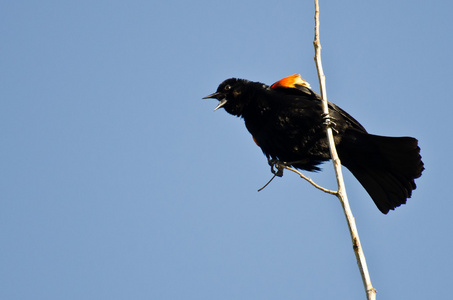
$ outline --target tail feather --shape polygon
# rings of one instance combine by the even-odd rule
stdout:
[[[419,177],[424,169],[417,140],[410,137],[388,137],[373,135],[356,131],[349,131],[345,136],[338,146],[339,155],[343,165],[348,168],[367,191],[381,212],[385,214],[399,206],[406,203],[407,198],[411,198],[412,190],[416,189],[415,179]]]

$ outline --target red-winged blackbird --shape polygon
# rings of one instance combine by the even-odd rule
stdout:
[[[320,170],[317,165],[330,159],[330,154],[326,134],[325,115],[323,114],[321,98],[297,73],[279,81],[270,86],[257,82],[234,78],[228,79],[221,83],[216,92],[204,98],[215,98],[220,101],[215,110],[222,107],[230,114],[244,118],[246,127],[269,161],[279,161],[295,168],[310,171]],[[369,134],[360,123],[339,107],[329,102],[329,114],[333,123],[334,138],[339,156],[343,165],[349,169],[367,191],[381,212],[385,214],[404,203],[416,186],[414,179],[420,177],[424,168],[417,139],[410,137],[388,137]]]

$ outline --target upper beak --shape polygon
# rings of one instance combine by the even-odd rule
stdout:
[[[218,92],[216,92],[214,93],[202,98],[202,99],[206,99],[213,98],[218,99],[220,101],[218,105],[215,107],[214,111],[215,111],[225,105],[227,101],[222,93]]]
[[[217,92],[214,93],[202,98],[202,99],[206,99],[213,98],[218,99],[219,96],[221,96],[221,93]]]

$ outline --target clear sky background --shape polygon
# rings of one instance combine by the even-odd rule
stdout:
[[[1,1],[0,10],[0,299],[366,299],[342,209],[336,198],[319,191],[289,172],[261,192],[256,191],[272,177],[266,160],[240,120],[220,110],[213,113],[217,101],[200,99],[214,91],[222,80],[233,76],[269,84],[297,72],[318,91],[313,46],[314,1],[184,1],[178,0],[156,1]],[[406,135],[418,137],[426,169],[409,203],[383,216],[357,181],[345,170],[347,188],[378,299],[448,299],[451,295],[453,258],[452,181],[452,94],[453,2],[444,0],[420,1],[321,1],[321,35],[323,62],[327,80],[328,98],[357,118],[371,133],[398,136]],[[308,174],[325,187],[335,189],[335,180],[330,162],[325,164],[323,173]]]

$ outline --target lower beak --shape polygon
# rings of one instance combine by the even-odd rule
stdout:
[[[222,93],[218,92],[216,92],[214,93],[202,98],[202,99],[206,99],[213,98],[218,99],[220,101],[219,103],[214,110],[215,111],[220,108],[224,106],[227,102],[227,100],[223,97],[225,97]]]
[[[222,99],[221,99],[219,103],[214,110],[215,111],[220,108],[224,106],[227,102],[228,101],[224,98]]]

